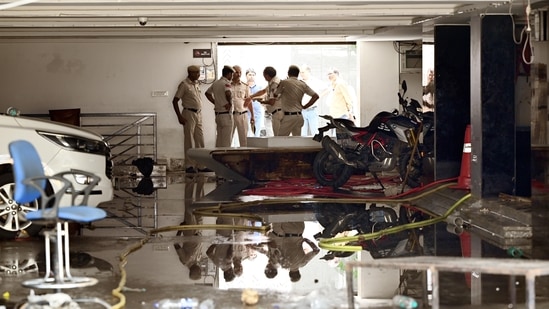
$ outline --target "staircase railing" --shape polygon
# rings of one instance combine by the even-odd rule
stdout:
[[[138,194],[133,190],[143,176],[132,163],[135,159],[149,157],[157,163],[157,113],[80,113],[79,118],[80,127],[90,130],[102,135],[109,144],[111,149],[112,160],[114,164],[113,173],[114,197],[112,202],[100,205],[109,213],[109,217],[122,223],[126,226],[145,234],[149,233],[144,228],[158,228],[158,198],[156,189],[151,195]],[[165,186],[166,170],[155,166],[154,181],[155,186]],[[50,114],[26,114],[25,116],[39,118],[50,119]],[[164,180],[159,180],[163,173]]]

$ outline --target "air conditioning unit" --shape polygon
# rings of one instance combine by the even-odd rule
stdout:
[[[422,50],[417,46],[405,46],[400,48],[400,69],[401,73],[420,73],[422,70]]]

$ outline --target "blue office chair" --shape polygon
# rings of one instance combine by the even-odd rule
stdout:
[[[106,212],[98,208],[86,206],[89,195],[100,180],[100,177],[85,171],[77,170],[59,173],[52,176],[46,176],[39,155],[32,144],[23,140],[19,140],[9,143],[9,149],[13,162],[13,171],[15,183],[13,198],[19,204],[31,203],[40,198],[40,206],[38,210],[27,213],[26,220],[45,225],[54,224],[56,228],[44,232],[45,238],[45,248],[46,270],[44,278],[34,279],[23,282],[23,286],[41,289],[63,289],[90,286],[97,283],[97,278],[75,277],[70,274],[69,227],[68,222],[89,223],[106,217]],[[65,178],[74,174],[81,174],[86,176],[92,181],[82,190],[75,190],[71,182]],[[72,194],[72,205],[60,208],[59,201],[64,194]],[[60,190],[50,193],[52,190],[47,188],[48,182],[58,182],[63,185]],[[51,248],[52,241],[55,245],[53,252]],[[82,198],[80,202],[76,204],[78,198]],[[52,252],[54,262],[52,263]]]

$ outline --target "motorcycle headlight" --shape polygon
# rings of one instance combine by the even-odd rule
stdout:
[[[106,142],[103,141],[93,140],[77,136],[68,135],[56,133],[44,132],[36,132],[41,136],[54,143],[64,148],[69,150],[88,153],[95,154],[104,155],[108,154],[110,150]]]

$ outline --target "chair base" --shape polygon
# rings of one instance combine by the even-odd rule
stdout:
[[[97,284],[98,280],[94,278],[84,277],[73,277],[70,272],[69,239],[69,224],[66,220],[62,222],[57,222],[54,230],[44,231],[45,247],[45,258],[46,262],[45,277],[27,280],[21,284],[25,287],[40,289],[53,289],[57,290],[66,289],[78,288],[90,286]],[[52,242],[54,245],[52,250]]]
[[[78,288],[90,286],[97,284],[98,280],[94,278],[82,277],[72,277],[71,279],[67,279],[62,282],[56,281],[55,278],[40,278],[23,281],[22,285],[29,288],[42,289],[65,289]]]

